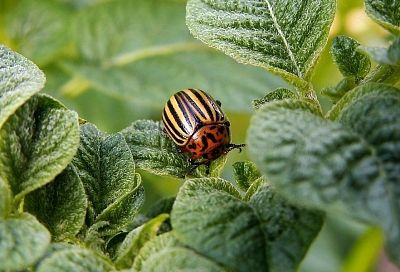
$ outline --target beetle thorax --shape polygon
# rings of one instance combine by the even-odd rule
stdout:
[[[213,160],[219,157],[226,152],[228,146],[230,142],[230,136],[229,127],[224,123],[216,124],[206,125],[198,129],[191,137],[183,148],[182,147],[183,151],[190,153],[192,159],[198,159],[203,157],[208,160]]]

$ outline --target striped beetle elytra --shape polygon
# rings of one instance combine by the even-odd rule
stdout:
[[[197,89],[186,89],[176,93],[167,101],[162,114],[162,119],[165,133],[169,136],[176,145],[178,145],[183,152],[190,154],[190,160],[193,166],[197,166],[203,164],[209,165],[211,161],[220,157],[221,155],[226,154],[231,150],[237,148],[240,150],[245,144],[230,144],[230,124],[221,108],[221,103],[213,98],[204,91]]]

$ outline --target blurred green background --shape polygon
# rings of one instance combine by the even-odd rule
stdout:
[[[192,38],[185,24],[185,0],[179,0],[57,0],[0,0],[0,42],[34,61],[47,75],[47,83],[44,91],[62,101],[68,107],[78,112],[81,117],[96,125],[100,129],[110,133],[119,131],[138,119],[160,120],[160,114],[165,102],[173,93],[188,87],[204,89],[220,101],[232,124],[233,143],[245,142],[247,126],[253,110],[250,102],[279,87],[289,87],[284,81],[260,68],[240,64],[219,52],[209,48]],[[371,229],[331,214],[302,266],[301,271],[370,271],[374,261],[382,246],[382,235],[379,230]],[[346,34],[358,40],[361,44],[373,46],[385,45],[389,35],[365,15],[362,0],[339,0],[337,16],[332,27],[329,42],[317,66],[312,82],[317,92],[324,87],[335,85],[341,77],[328,53],[332,37],[339,34]],[[146,193],[146,208],[162,197],[175,195],[181,182],[172,178],[156,176],[142,172]],[[240,154],[231,152],[223,176],[230,180],[232,176],[232,162],[247,159],[245,151]],[[325,111],[331,106],[329,101],[319,97]]]

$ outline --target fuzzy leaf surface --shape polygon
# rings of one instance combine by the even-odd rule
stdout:
[[[26,269],[40,258],[45,252],[50,243],[50,235],[46,228],[37,221],[35,217],[26,213],[18,217],[11,217],[4,220],[0,218],[0,270],[4,271],[15,270],[22,270]]]
[[[11,191],[8,185],[5,181],[5,180],[0,177],[0,219],[2,219],[6,217],[10,213],[12,204],[12,200]]]
[[[153,256],[160,252],[167,250],[171,247],[179,247],[184,245],[178,241],[175,236],[173,231],[171,231],[158,236],[151,240],[142,247],[137,257],[135,258],[133,266],[134,271],[143,271],[143,267],[146,262]]]
[[[183,153],[179,153],[177,145],[171,140],[167,136],[162,130],[161,123],[147,120],[140,120],[134,122],[131,126],[121,131],[132,153],[132,155],[137,167],[159,175],[171,175],[180,177],[184,177],[191,168],[187,155]]]
[[[73,160],[73,164],[77,169],[84,186],[89,202],[88,219],[89,226],[99,221],[106,221],[110,223],[101,231],[107,234],[113,234],[125,228],[133,219],[144,200],[144,192],[139,174],[135,173],[135,164],[130,150],[122,135],[118,133],[111,135],[107,135],[100,131],[93,125],[88,123],[80,127],[81,142],[76,156]]]
[[[72,239],[80,230],[83,226],[86,214],[87,204],[87,199],[82,182],[79,177],[73,165],[69,165],[64,171],[55,178],[55,180],[32,192],[25,197],[24,204],[25,209],[37,217],[40,222],[44,224],[51,233],[54,240],[59,241],[67,239]]]
[[[400,2],[393,0],[365,0],[365,4],[366,10],[368,15],[378,23],[388,30],[396,34],[400,34]]]
[[[154,271],[152,272],[163,271],[166,267],[174,271],[199,271],[220,272],[227,271],[220,267],[215,263],[191,250],[184,247],[172,247],[164,251],[149,258],[149,260],[143,264],[143,271]]]
[[[243,271],[261,271],[270,270],[284,271],[284,268],[296,269],[312,241],[318,233],[323,221],[321,214],[291,206],[275,195],[268,186],[260,186],[256,192],[250,198],[248,202],[242,200],[238,191],[228,182],[222,179],[214,178],[199,178],[186,181],[179,192],[171,214],[171,219],[174,231],[178,240],[194,249],[199,253],[222,265],[228,270]],[[293,248],[289,254],[287,248]],[[281,263],[281,259],[285,259],[285,263]],[[298,231],[301,224],[302,231]]]
[[[156,237],[158,231],[163,222],[169,217],[168,214],[161,214],[156,217],[150,220],[143,225],[133,230],[127,235],[122,243],[118,249],[115,262],[116,266],[120,268],[128,268],[132,266],[134,259],[138,254],[143,245],[151,239]]]
[[[400,238],[400,219],[395,215],[400,213],[400,128],[400,90],[391,86],[387,85],[373,83],[359,87],[353,91],[359,93],[357,99],[353,99],[342,108],[337,120],[353,131],[360,135],[374,148],[376,155],[380,160],[385,174],[388,190],[386,197],[391,201],[395,214],[392,215],[394,221],[391,228],[386,224],[383,225],[389,237],[389,247],[391,255],[400,263],[400,248],[399,244]]]
[[[266,251],[267,259],[270,261],[269,266],[269,271],[296,271],[297,267],[305,256],[311,243],[315,238],[319,232],[324,222],[324,217],[323,213],[317,211],[307,210],[301,207],[291,205],[282,197],[274,192],[268,184],[262,182],[257,191],[253,194],[248,202],[254,209],[260,221],[265,236],[267,249]]]
[[[54,179],[68,164],[72,159],[77,149],[79,142],[78,117],[75,112],[67,110],[57,101],[47,96],[41,95],[31,98],[10,117],[0,131],[0,174],[8,183],[15,197],[14,201],[18,202],[28,193],[46,184]]]
[[[156,237],[144,245],[134,263],[134,271],[154,271],[154,272],[167,270],[176,271],[174,270],[185,271],[203,271],[222,272],[226,270],[208,259],[182,245],[175,237],[173,232],[169,232]]]
[[[45,81],[45,76],[36,65],[21,55],[0,44],[0,129],[8,118],[23,104],[32,96],[43,88]]]
[[[358,135],[339,124],[327,121],[310,110],[307,103],[291,101],[293,103],[276,103],[265,106],[254,116],[249,130],[248,139],[250,153],[259,167],[271,182],[290,199],[298,199],[313,206],[328,205],[354,212],[351,208],[358,207],[358,213],[377,214],[378,208],[386,207],[380,198],[385,190],[384,179],[380,172],[380,164],[372,149]],[[368,206],[366,202],[368,198]]]
[[[261,177],[261,175],[257,169],[255,164],[254,163],[249,161],[244,161],[246,162],[237,162],[233,164],[233,171],[236,182],[241,190],[245,191],[249,190],[248,189],[254,181]]]
[[[357,81],[365,77],[369,71],[371,66],[371,63],[368,56],[363,52],[356,50],[360,45],[357,41],[349,37],[345,36],[337,36],[334,40],[331,48],[331,52],[332,56],[340,71],[345,77],[349,77],[354,76]]]
[[[306,204],[319,209],[338,211],[380,226],[387,231],[388,245],[397,261],[398,256],[399,224],[397,217],[400,209],[395,195],[398,190],[398,157],[396,153],[399,137],[397,111],[399,98],[397,89],[383,88],[381,84],[364,85],[346,94],[338,103],[331,116],[342,116],[343,109],[348,109],[347,115],[342,119],[343,124],[328,121],[314,114],[303,102],[283,103],[276,103],[266,106],[255,115],[250,126],[248,139],[250,152],[255,161],[271,183],[288,198],[293,201]],[[367,95],[368,89],[378,91]],[[363,133],[354,129],[359,128]],[[367,119],[370,125],[366,125]]]
[[[308,0],[301,0],[291,1],[287,0],[271,1],[258,0],[254,1],[245,1],[231,0],[227,1],[213,0],[189,0],[187,6],[187,13],[186,22],[191,32],[194,36],[210,46],[219,49],[239,62],[262,67],[283,77],[290,82],[298,86],[305,86],[310,78],[315,63],[326,42],[329,29],[335,13],[335,1],[329,0],[316,1]]]
[[[349,91],[355,87],[356,87],[355,78],[353,77],[344,77],[336,86],[332,87],[328,87],[321,90],[321,94],[328,97],[333,101],[337,102],[339,100]]]
[[[277,100],[280,100],[290,98],[295,98],[297,97],[296,93],[295,93],[288,89],[284,88],[279,88],[275,90],[266,94],[263,98],[253,100],[253,106],[255,109],[259,109],[260,107],[266,103]]]
[[[38,266],[36,271],[41,272],[53,271],[55,272],[78,271],[96,272],[101,271],[109,271],[113,270],[113,266],[112,266],[110,261],[99,255],[87,249],[82,249],[74,247],[75,248],[60,250],[56,251],[48,257],[43,260]]]

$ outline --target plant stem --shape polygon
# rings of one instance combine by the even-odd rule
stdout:
[[[306,100],[308,100],[316,105],[319,109],[322,115],[322,108],[315,91],[314,91],[313,87],[311,83],[309,83],[307,87],[308,87],[306,91],[302,91],[301,94]]]

